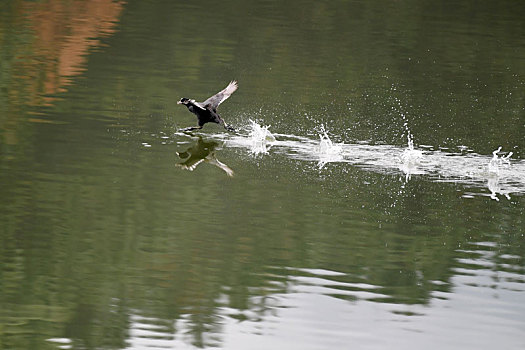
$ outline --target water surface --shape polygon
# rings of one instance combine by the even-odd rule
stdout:
[[[525,347],[525,250],[524,246],[525,142],[524,5],[518,2],[397,1],[392,3],[360,1],[247,3],[239,1],[183,3],[168,1],[12,1],[0,4],[0,346],[7,349],[142,349],[146,348],[303,349],[421,349],[521,349]],[[195,117],[175,102],[183,96],[203,100],[226,86],[231,79],[238,79],[239,89],[220,107],[221,115],[240,130],[234,135],[213,124],[191,135],[177,129],[195,124]]]

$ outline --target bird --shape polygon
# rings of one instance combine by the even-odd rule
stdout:
[[[203,102],[197,102],[193,99],[183,98],[176,103],[187,106],[188,110],[196,115],[198,120],[198,126],[194,127],[189,127],[179,130],[183,132],[202,129],[204,125],[209,122],[213,122],[223,126],[227,130],[231,132],[235,132],[235,129],[224,121],[217,112],[218,106],[228,98],[229,96],[238,89],[237,81],[233,80],[225,88],[216,94],[210,97]]]

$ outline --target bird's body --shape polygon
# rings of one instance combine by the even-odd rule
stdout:
[[[226,88],[202,102],[197,102],[193,99],[183,98],[176,103],[185,105],[188,109],[188,110],[196,115],[198,120],[198,126],[182,129],[182,131],[189,131],[198,129],[202,129],[205,123],[211,122],[219,124],[229,131],[235,131],[231,126],[227,125],[217,112],[217,107],[224,101],[234,92],[236,91],[238,86],[236,81],[232,81]]]

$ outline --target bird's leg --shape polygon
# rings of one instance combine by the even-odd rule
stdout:
[[[203,128],[203,126],[197,126],[195,127],[189,127],[181,129],[179,129],[179,131],[184,132],[192,131],[194,130],[198,130]]]
[[[218,121],[219,119],[219,124],[221,125],[227,130],[231,132],[236,132],[236,131],[233,127],[229,125],[219,116]]]
[[[224,128],[229,131],[232,132],[236,132],[235,128],[232,127],[232,126],[225,123],[224,124]]]

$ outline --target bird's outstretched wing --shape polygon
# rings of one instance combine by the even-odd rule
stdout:
[[[238,86],[236,81],[231,81],[227,87],[221,91],[214,95],[209,98],[200,105],[209,106],[214,109],[218,107],[221,103],[227,99],[231,94],[237,90]]]
[[[205,105],[202,103],[197,102],[193,99],[191,100],[190,100],[193,104],[194,105],[201,109],[202,110],[206,110]]]

